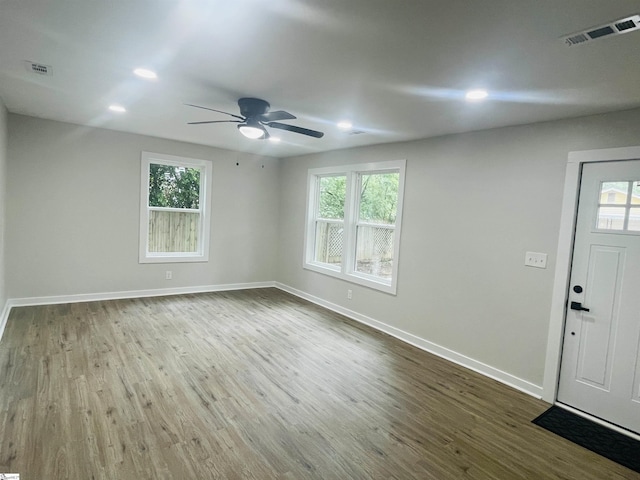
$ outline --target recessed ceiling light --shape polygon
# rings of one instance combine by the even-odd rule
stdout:
[[[337,123],[338,128],[342,129],[343,130],[347,130],[351,129],[353,125],[352,122],[351,122],[347,120],[344,120]]]
[[[149,79],[157,79],[157,75],[155,72],[148,69],[140,68],[136,68],[133,72],[134,72],[134,74],[142,78]]]
[[[274,143],[278,143],[282,140],[278,137],[271,136],[269,139],[269,141]]]
[[[109,110],[114,112],[121,113],[125,113],[126,111],[126,110],[123,106],[114,104],[108,107]]]
[[[488,92],[485,90],[477,89],[475,90],[471,90],[467,91],[465,96],[466,100],[471,101],[477,101],[482,100],[488,97]]]

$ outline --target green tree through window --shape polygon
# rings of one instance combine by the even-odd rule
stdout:
[[[346,186],[346,176],[325,176],[320,178],[319,217],[327,219],[344,219],[344,213]]]
[[[200,181],[200,170],[195,168],[181,167],[151,163],[149,171],[149,207],[158,207],[198,209],[199,205]]]
[[[210,161],[142,151],[141,160],[140,243],[139,263],[200,262],[208,261],[210,228],[209,195],[211,188],[212,166]]]
[[[308,181],[307,229],[305,236],[305,248],[304,267],[311,270],[394,294],[396,289],[402,203],[406,160],[397,160],[309,169]]]
[[[361,178],[360,209],[360,220],[374,223],[394,225],[396,219],[399,179],[399,173],[376,173],[374,174],[363,174]]]

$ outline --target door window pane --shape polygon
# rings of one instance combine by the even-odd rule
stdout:
[[[640,208],[634,205],[640,205],[640,181],[635,180],[633,181],[614,181],[602,182],[599,194],[598,214],[596,224],[597,230],[608,230],[634,232],[640,231]]]
[[[602,182],[600,196],[600,204],[619,204],[623,205],[627,203],[628,182],[619,181],[621,182]]]
[[[630,231],[640,231],[640,208],[634,208],[632,207],[629,214],[628,229]]]
[[[624,226],[625,213],[626,211],[625,207],[600,207],[598,211],[597,228],[605,230],[623,230]]]
[[[636,205],[640,204],[640,181],[634,181],[633,184],[632,191],[631,204],[635,204]]]

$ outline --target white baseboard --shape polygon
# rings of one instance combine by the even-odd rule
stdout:
[[[449,349],[402,330],[302,291],[274,281],[260,282],[184,287],[113,292],[70,295],[19,298],[8,299],[0,317],[0,341],[12,307],[84,302],[185,294],[275,287],[328,309],[383,332],[421,349],[486,376],[537,398],[541,398],[543,391],[542,387],[536,385]]]
[[[4,306],[0,315],[0,339],[1,341],[4,331],[11,309],[12,306],[9,300],[7,300]]]
[[[275,282],[270,281],[266,282],[259,282],[228,284],[181,287],[171,288],[139,290],[99,293],[53,296],[17,298],[8,300],[9,307],[61,304],[66,303],[74,303],[132,298],[137,298],[211,292],[249,289],[275,287]]]
[[[345,316],[356,321],[388,334],[416,347],[493,379],[525,393],[539,399],[542,397],[543,389],[539,386],[500,370],[444,347],[369,317],[288,286],[276,281],[275,286],[282,290]]]

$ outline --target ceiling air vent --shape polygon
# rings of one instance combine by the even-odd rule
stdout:
[[[594,40],[606,37],[630,32],[636,30],[640,30],[640,15],[636,15],[613,21],[610,23],[601,25],[579,32],[568,35],[562,38],[563,42],[568,46],[573,46],[588,43]]]
[[[34,73],[40,75],[48,76],[52,76],[52,66],[34,62],[29,61],[25,61],[25,66],[29,72]]]
[[[589,41],[588,37],[584,34],[581,34],[583,33],[568,37],[565,39],[565,43],[566,43],[571,46],[571,45],[575,45]]]

